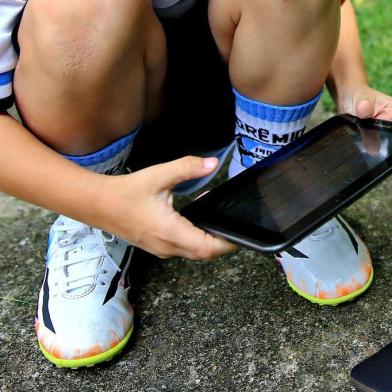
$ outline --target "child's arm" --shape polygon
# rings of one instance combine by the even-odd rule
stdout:
[[[76,218],[91,221],[94,208],[92,204],[96,199],[99,176],[89,172],[69,162],[37,140],[31,133],[26,130],[16,121],[5,113],[1,113],[0,121],[0,190],[19,198],[55,211],[70,215]]]
[[[340,113],[349,113],[362,118],[367,118],[371,117],[389,120],[392,120],[392,97],[388,96],[369,87],[362,55],[359,34],[354,9],[351,0],[347,0],[342,7],[342,14],[341,33],[338,48],[331,69],[327,84],[330,91],[336,103]]]
[[[133,244],[161,257],[169,257],[175,255],[195,259],[211,258],[233,250],[233,246],[196,228],[172,208],[170,191],[176,184],[188,179],[204,176],[212,172],[217,166],[216,159],[205,159],[190,157],[156,166],[128,175],[112,177],[93,173],[70,162],[44,145],[5,112],[0,113],[0,190],[27,201],[84,222],[94,227],[98,227],[126,239]]]

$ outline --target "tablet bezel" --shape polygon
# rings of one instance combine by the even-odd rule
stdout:
[[[338,213],[370,190],[383,179],[392,173],[392,155],[376,166],[368,171],[361,177],[348,185],[341,191],[325,202],[319,207],[305,216],[282,232],[273,231],[263,227],[222,214],[214,210],[213,205],[222,198],[227,199],[228,194],[233,193],[243,185],[251,182],[261,174],[263,168],[281,160],[285,159],[302,150],[308,145],[320,139],[328,133],[333,132],[335,128],[344,126],[367,127],[392,128],[392,122],[376,120],[361,120],[349,115],[342,115],[333,117],[310,131],[298,140],[282,148],[276,153],[219,186],[207,194],[196,200],[184,208],[181,213],[196,225],[212,233],[225,238],[239,245],[265,253],[272,253],[284,250],[298,242],[307,235],[311,233]]]

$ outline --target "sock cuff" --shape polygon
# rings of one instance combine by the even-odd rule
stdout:
[[[133,144],[134,140],[142,126],[143,125],[139,125],[136,129],[127,135],[124,136],[105,147],[104,148],[93,153],[80,156],[68,155],[63,155],[64,157],[80,166],[88,168],[94,168],[94,172],[95,171],[102,171],[100,170],[95,170],[98,166],[101,170],[106,166],[105,164],[123,155],[125,151],[130,149]]]
[[[12,82],[13,78],[14,71],[13,70],[5,72],[1,73],[0,74],[0,84],[1,86],[6,85]]]
[[[9,71],[2,73],[0,73],[0,100],[2,100],[8,98],[12,95],[12,86],[14,71],[12,70],[13,71]]]
[[[234,92],[237,107],[241,110],[249,115],[261,120],[280,123],[288,123],[300,120],[311,114],[321,97],[322,91],[313,98],[299,105],[285,106],[274,105],[251,99],[244,96],[235,89],[233,89],[233,94]]]

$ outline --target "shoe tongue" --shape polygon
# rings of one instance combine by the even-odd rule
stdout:
[[[60,216],[61,221],[60,221],[62,225],[68,225],[77,227],[81,228],[83,227],[87,227],[84,223],[80,222],[68,217],[61,215],[63,216]]]

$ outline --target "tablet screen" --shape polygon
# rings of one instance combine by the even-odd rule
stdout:
[[[283,160],[269,160],[269,165],[261,167],[256,181],[244,185],[227,199],[218,201],[213,207],[218,213],[260,226],[272,231],[284,231],[309,213],[315,210],[340,192],[350,184],[361,178],[369,171],[381,163],[392,154],[392,148],[391,132],[378,128],[360,129],[354,125],[337,125],[328,134],[287,157]]]

